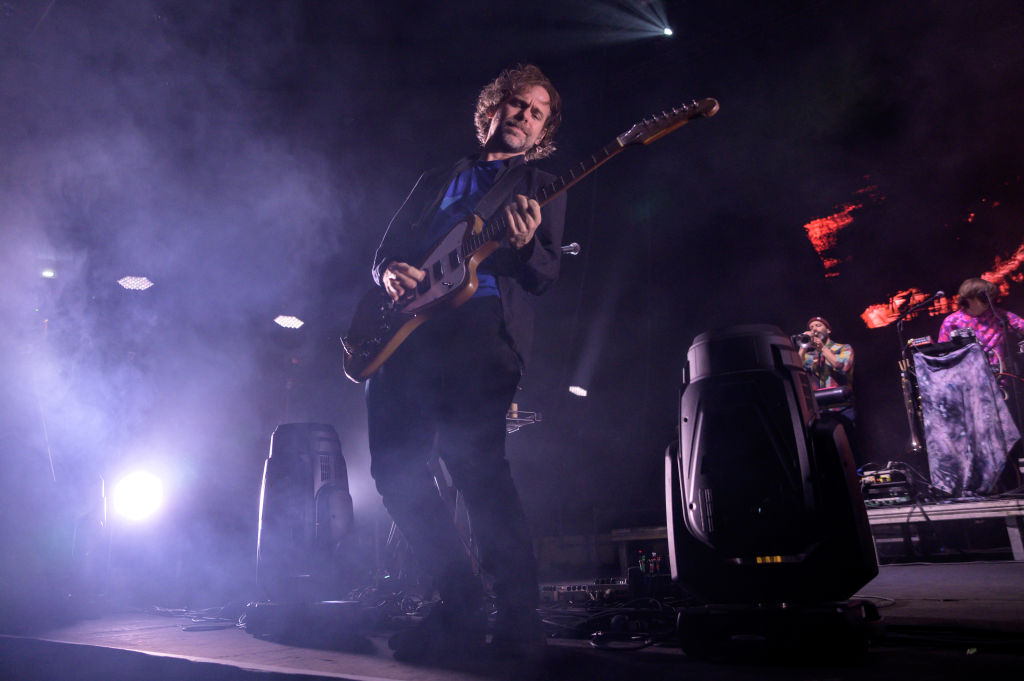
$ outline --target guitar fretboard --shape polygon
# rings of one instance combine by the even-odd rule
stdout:
[[[533,196],[542,207],[571,187],[623,150],[625,146],[616,139],[611,143],[540,188]],[[489,241],[500,241],[506,233],[508,228],[503,211],[499,211],[484,226],[480,233],[472,235],[463,242],[462,255],[464,260]]]
[[[713,116],[718,110],[718,102],[713,99],[703,99],[644,120],[606,146],[539,189],[533,197],[543,206],[591,173],[597,168],[625,149],[628,144],[648,144],[681,126],[696,116]],[[486,223],[478,234],[471,235],[463,241],[461,248],[461,260],[465,260],[488,242],[501,240],[508,230],[503,211],[499,211]]]

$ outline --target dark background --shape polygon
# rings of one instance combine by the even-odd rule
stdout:
[[[537,535],[662,523],[662,452],[674,433],[680,376],[689,342],[701,331],[734,323],[765,322],[796,334],[813,314],[829,318],[836,340],[854,344],[863,463],[896,460],[925,465],[904,451],[908,438],[897,374],[898,347],[895,328],[867,329],[859,314],[908,287],[953,292],[964,278],[988,271],[1023,243],[1024,6],[1016,0],[961,2],[587,2],[572,0],[467,3],[298,1],[8,0],[0,2],[0,213],[4,387],[0,415],[7,570],[20,575],[46,570],[66,554],[71,529],[94,502],[100,477],[109,483],[128,467],[149,466],[163,473],[170,501],[162,528],[203,581],[227,585],[252,575],[260,477],[271,434],[278,423],[313,420],[334,425],[341,435],[358,522],[367,533],[382,532],[387,522],[369,477],[361,387],[343,379],[339,341],[355,303],[370,284],[369,263],[384,226],[422,169],[476,149],[471,117],[478,89],[507,65],[532,60],[550,76],[563,95],[565,120],[557,152],[542,167],[560,173],[644,117],[693,98],[716,97],[722,110],[649,146],[629,150],[569,192],[566,240],[582,243],[582,255],[564,260],[562,279],[539,303],[537,346],[518,404],[544,418],[509,438],[509,456]],[[828,271],[803,226],[851,206],[852,223],[839,232]],[[126,274],[148,276],[156,285],[144,293],[124,291],[115,281]],[[910,321],[907,336],[937,334],[938,317]],[[1024,313],[1019,277],[1010,283],[1004,307]],[[271,323],[276,314],[297,314],[306,325],[292,332]],[[676,33],[670,39],[642,17],[661,11]],[[586,400],[566,392],[575,381],[589,388]]]

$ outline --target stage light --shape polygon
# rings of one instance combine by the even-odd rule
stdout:
[[[597,0],[586,4],[586,11],[579,19],[585,26],[589,39],[604,42],[624,42],[670,36],[674,35],[673,29],[669,27],[669,21],[662,0]]]
[[[145,276],[125,276],[118,280],[118,284],[128,290],[135,290],[140,291],[145,290],[153,286],[155,284]]]
[[[301,328],[304,324],[302,320],[294,316],[280,315],[274,319],[275,323],[284,328],[293,329]]]
[[[47,267],[49,268],[44,268],[41,272],[41,276],[44,278],[56,278],[56,273],[54,269]]]
[[[576,385],[572,385],[568,389],[570,393],[576,396],[581,397],[587,397],[588,391],[584,388]]]
[[[349,592],[354,584],[345,585],[345,581],[360,573],[361,553],[355,550],[353,533],[354,511],[348,484],[347,468],[337,431],[330,424],[293,423],[279,425],[272,435],[270,453],[265,462],[259,502],[259,520],[256,551],[257,583],[275,603],[319,602],[336,599]]]
[[[665,460],[665,499],[671,575],[704,605],[679,611],[680,644],[688,655],[726,656],[757,651],[803,650],[853,653],[865,649],[878,618],[877,609],[863,601],[846,601],[879,573],[869,525],[844,424],[820,411],[796,349],[778,327],[750,324],[706,332],[696,337],[688,350],[679,405],[679,440],[668,447]]]
[[[137,471],[128,474],[121,478],[114,486],[112,500],[114,509],[122,516],[134,522],[138,522],[149,518],[159,509],[163,502],[163,484],[154,474],[143,471]]]

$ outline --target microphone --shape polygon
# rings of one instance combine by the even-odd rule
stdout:
[[[943,291],[939,290],[927,297],[923,300],[912,307],[908,312],[912,312],[922,308],[926,306],[933,301],[938,298],[944,297],[945,293]]]
[[[581,248],[580,244],[576,242],[571,243],[566,245],[560,247],[562,255],[577,255],[581,252]]]
[[[987,300],[989,307],[994,309],[993,298],[994,293],[996,293],[994,285],[989,282],[987,286],[983,290],[984,295]]]

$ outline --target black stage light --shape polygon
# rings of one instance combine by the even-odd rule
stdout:
[[[803,608],[805,612],[848,598],[878,574],[877,563],[854,463],[843,425],[818,412],[812,389],[789,337],[772,325],[744,325],[700,334],[689,348],[680,403],[679,441],[666,452],[666,505],[671,573],[674,579],[707,604],[716,604],[735,614],[737,610],[764,620],[765,608]]]
[[[347,580],[351,578],[353,556],[348,555],[353,534],[353,504],[349,492],[346,466],[337,432],[331,425],[311,423],[280,424],[272,435],[269,458],[265,462],[260,502],[257,548],[257,584],[274,603],[297,603],[323,601],[341,598]]]

